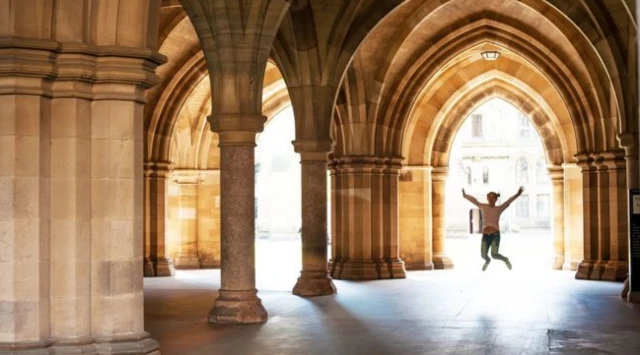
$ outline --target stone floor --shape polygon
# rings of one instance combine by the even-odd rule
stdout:
[[[622,284],[573,280],[573,272],[536,271],[519,268],[515,261],[513,272],[496,262],[485,272],[469,270],[410,272],[407,279],[364,282],[336,281],[338,295],[306,299],[293,296],[287,289],[293,285],[297,272],[282,272],[265,266],[257,277],[261,297],[270,317],[268,323],[261,325],[221,326],[208,324],[206,318],[219,286],[219,270],[180,271],[174,278],[145,279],[145,299],[146,329],[160,342],[162,354],[437,354],[640,354],[640,306],[622,302],[619,296]]]

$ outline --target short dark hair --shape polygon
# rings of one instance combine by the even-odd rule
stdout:
[[[496,198],[499,198],[500,197],[500,193],[499,193],[492,191],[488,193],[487,194],[487,195],[491,195],[492,194],[496,196]]]

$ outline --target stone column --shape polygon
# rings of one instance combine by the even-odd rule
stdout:
[[[553,236],[554,256],[553,269],[560,270],[562,269],[565,262],[565,233],[564,228],[565,218],[564,198],[565,194],[564,189],[564,168],[557,166],[553,166],[548,169],[552,184],[553,196]]]
[[[577,270],[580,263],[583,259],[584,255],[584,234],[583,215],[584,211],[583,200],[583,178],[581,169],[576,163],[566,163],[562,165],[564,172],[564,211],[565,219],[564,223],[565,245],[565,263],[562,268],[565,270]]]
[[[383,278],[406,278],[404,264],[399,255],[398,216],[398,174],[400,167],[399,159],[393,158],[389,159],[369,157],[341,157],[334,164],[336,183],[331,185],[339,195],[332,204],[333,208],[342,211],[343,216],[341,221],[335,221],[334,258],[332,265],[332,274],[333,278],[360,280]]]
[[[143,259],[142,249],[144,192],[143,187],[143,101],[104,98],[92,104],[91,133],[92,142],[91,153],[91,257],[92,261],[91,276],[91,323],[97,351],[101,354],[119,353],[133,349],[141,353],[150,353],[159,346],[144,330],[143,315],[143,276],[139,269]],[[105,84],[103,90],[117,97],[119,88]]]
[[[295,149],[301,156],[302,236],[302,268],[301,275],[293,289],[293,294],[301,296],[316,296],[333,294],[337,291],[328,272],[327,255],[328,242],[327,227],[327,155],[332,142],[296,141],[294,145]]]
[[[50,165],[50,99],[44,95],[43,79],[33,75],[26,77],[20,76],[19,64],[21,60],[20,51],[9,48],[0,48],[0,57],[8,60],[0,62],[0,114],[0,265],[2,272],[0,279],[0,352],[11,354],[20,350],[32,350],[34,354],[46,354],[50,351],[42,349],[50,345],[50,302],[50,267],[49,263],[50,247],[49,225],[50,201],[49,169]],[[51,53],[44,51],[41,58],[47,65]],[[32,60],[33,66],[38,58],[34,51]],[[77,148],[71,145],[72,151],[77,152]],[[74,237],[80,231],[75,230]],[[15,70],[16,74],[8,74]]]
[[[575,277],[578,279],[588,279],[592,273],[595,265],[598,259],[598,211],[598,181],[597,168],[594,162],[594,158],[586,154],[581,154],[576,156],[580,168],[582,172],[583,188],[583,211],[584,253],[583,260],[579,265]]]
[[[445,212],[445,187],[448,171],[448,167],[434,167],[432,173],[432,224],[433,230],[432,234],[433,238],[432,244],[433,248],[433,263],[435,269],[450,269],[454,266],[452,261],[446,252]]]
[[[174,263],[177,269],[197,269],[201,266],[198,254],[197,216],[198,194],[198,185],[201,181],[199,174],[193,171],[183,171],[175,170],[173,174],[173,179],[179,186],[180,191],[178,217],[180,225],[180,239],[179,252]]]
[[[215,323],[250,323],[267,322],[267,313],[257,295],[255,284],[255,217],[254,213],[255,179],[254,171],[255,145],[255,135],[262,130],[266,117],[259,115],[216,115],[209,118],[212,130],[219,133],[220,159],[221,219],[221,289],[209,316],[209,321]]]
[[[402,169],[399,180],[399,200],[401,257],[408,270],[432,270],[434,267],[432,259],[432,235],[433,229],[431,215],[431,196],[432,192],[431,179],[432,167],[408,166]]]
[[[602,261],[605,265],[604,270],[601,276],[601,280],[618,281],[624,281],[628,273],[628,223],[627,180],[625,155],[623,151],[603,152],[603,164],[606,168],[608,174],[606,190],[607,190],[608,208],[604,213],[609,222],[608,228],[605,232],[605,238],[607,239],[608,253]]]
[[[601,279],[608,261],[610,249],[609,242],[609,233],[611,222],[609,219],[609,174],[607,165],[603,163],[604,158],[600,155],[593,155],[593,158],[596,171],[596,190],[595,194],[597,201],[597,214],[593,216],[597,221],[597,229],[593,229],[593,236],[596,240],[595,247],[595,258],[589,278],[595,280]]]
[[[86,117],[91,111],[91,100],[75,97],[67,97],[52,100],[51,121],[51,245],[51,273],[50,277],[51,307],[51,338],[54,344],[55,353],[91,353],[93,349],[91,330],[91,252],[91,239],[87,237],[91,229],[91,217],[90,213],[91,189],[90,181],[91,173],[91,120]],[[81,96],[81,92],[71,96]]]
[[[171,170],[169,162],[148,162],[144,165],[145,187],[144,216],[145,251],[144,274],[145,277],[163,276],[171,276],[175,274],[175,269],[173,261],[168,257],[166,245],[166,238],[167,230],[166,226],[167,214],[167,203],[168,181],[167,177]]]

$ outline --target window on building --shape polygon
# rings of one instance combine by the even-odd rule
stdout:
[[[475,138],[482,138],[483,136],[482,114],[474,114],[471,116],[472,122],[472,137]]]
[[[518,184],[522,185],[526,185],[529,181],[528,177],[529,169],[528,162],[526,158],[522,157],[517,160],[516,165],[516,180]]]
[[[524,115],[519,113],[518,118],[518,136],[522,138],[529,138],[531,135],[531,127],[529,119]]]
[[[536,169],[537,181],[539,183],[543,183],[547,181],[547,173],[546,162],[544,158],[540,158],[537,163]]]
[[[523,195],[517,200],[516,209],[516,216],[519,218],[528,218],[529,216],[529,196],[527,195]]]
[[[466,167],[466,175],[467,185],[471,185],[472,183],[472,178],[471,167]]]
[[[550,214],[550,196],[547,194],[542,194],[537,196],[537,214],[539,218],[548,218]]]
[[[489,168],[487,167],[483,167],[483,182],[484,184],[488,184],[489,182]]]

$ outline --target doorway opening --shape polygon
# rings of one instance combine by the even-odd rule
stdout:
[[[484,262],[480,256],[481,236],[478,211],[474,211],[475,207],[462,197],[462,188],[482,202],[486,202],[486,194],[492,191],[501,195],[497,203],[501,204],[518,191],[519,186],[524,186],[524,193],[502,214],[500,222],[501,238],[500,253],[510,258],[515,270],[534,271],[551,269],[553,264],[552,203],[552,184],[548,173],[544,147],[540,138],[530,119],[514,106],[500,98],[494,98],[482,104],[471,113],[460,128],[453,142],[446,185],[445,214],[445,226],[448,250],[456,269],[469,270],[480,270]],[[503,263],[493,261],[487,271],[508,270]]]

